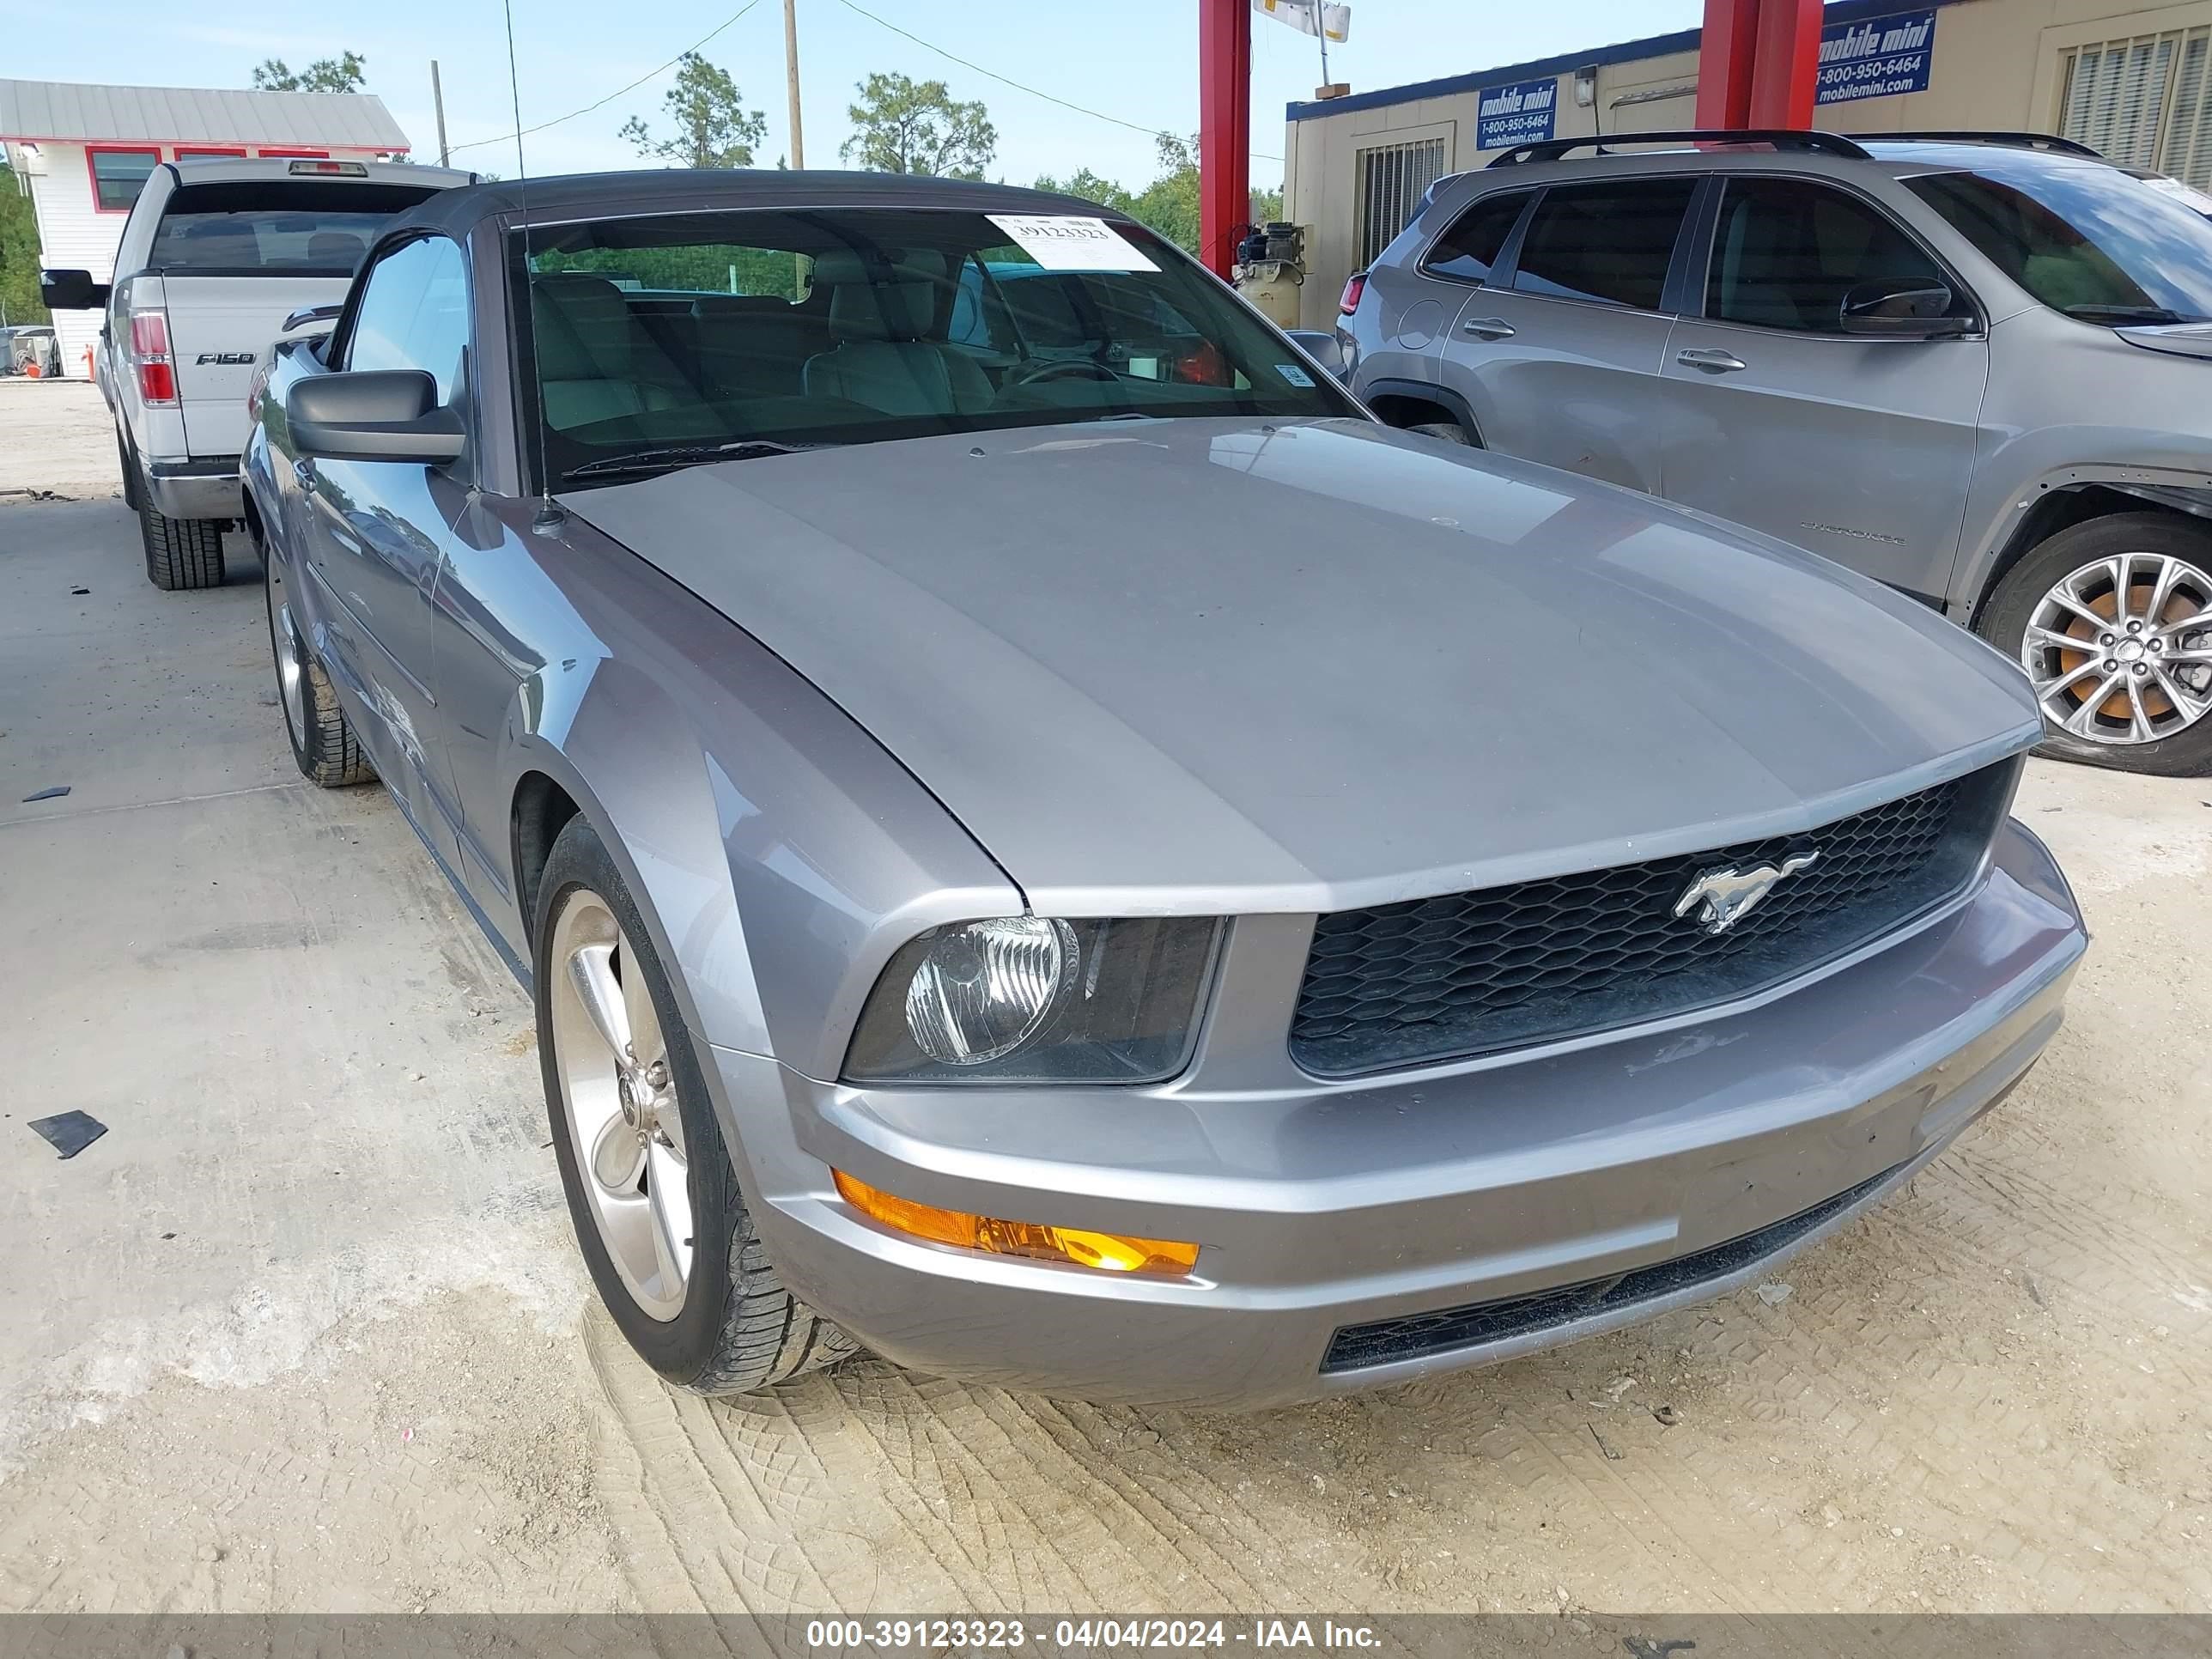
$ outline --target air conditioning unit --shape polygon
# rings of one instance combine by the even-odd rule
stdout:
[[[12,143],[5,147],[9,165],[21,178],[45,177],[47,173],[47,160],[40,147],[35,143]]]

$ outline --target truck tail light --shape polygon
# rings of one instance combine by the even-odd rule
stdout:
[[[1363,271],[1355,273],[1346,281],[1340,301],[1340,314],[1349,316],[1355,313],[1361,301],[1368,275]]]
[[[136,370],[139,393],[148,405],[176,405],[178,398],[166,311],[152,308],[133,312],[130,318],[130,355]]]

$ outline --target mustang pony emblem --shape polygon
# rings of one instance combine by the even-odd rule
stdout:
[[[1674,915],[1679,918],[1702,905],[1698,917],[1707,934],[1724,933],[1762,901],[1780,880],[1814,864],[1820,854],[1815,850],[1787,856],[1780,865],[1761,864],[1744,871],[1732,867],[1700,874],[1674,903]]]

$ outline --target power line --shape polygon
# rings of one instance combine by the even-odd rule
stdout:
[[[1155,137],[1161,136],[1162,129],[1148,126],[1078,104],[1002,75],[942,48],[856,3],[854,0],[838,0],[845,8],[938,55],[986,77],[1073,112]],[[1250,154],[1258,159],[1279,161],[1282,157],[1253,150]]]
[[[588,105],[558,118],[504,135],[451,146],[453,152],[517,140],[589,113],[648,82],[710,42],[758,5],[761,0],[747,0],[747,3],[688,48],[639,78]]]

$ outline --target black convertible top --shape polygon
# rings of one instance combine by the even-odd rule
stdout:
[[[724,210],[866,207],[937,207],[978,211],[1079,213],[1121,219],[1125,216],[1080,198],[1014,186],[908,175],[842,171],[658,169],[562,175],[522,180],[505,180],[441,191],[388,222],[386,235],[413,227],[436,228],[458,238],[487,220],[520,225],[526,198],[528,222],[538,225],[648,214]]]

